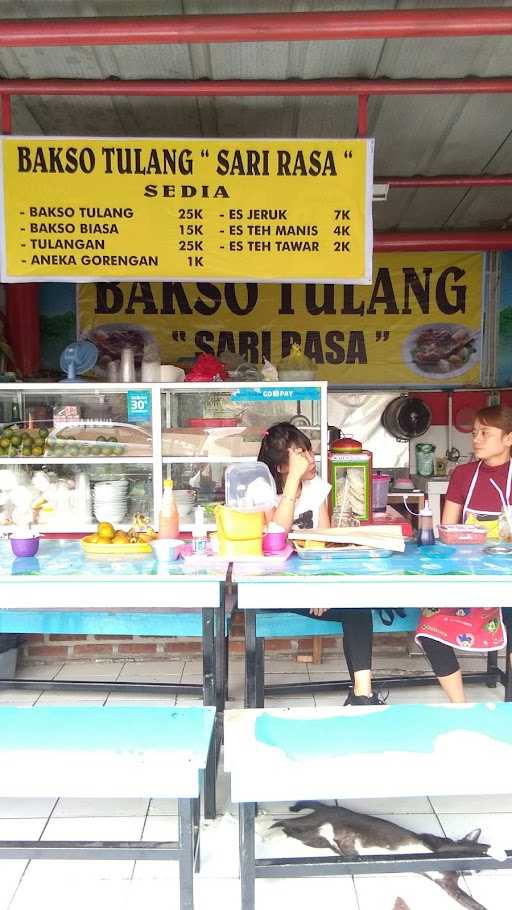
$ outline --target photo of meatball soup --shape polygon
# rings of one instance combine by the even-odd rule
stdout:
[[[461,368],[467,363],[471,356],[476,351],[475,338],[471,331],[463,327],[456,328],[427,326],[419,332],[414,341],[411,353],[412,360],[423,372],[432,373],[448,373]]]

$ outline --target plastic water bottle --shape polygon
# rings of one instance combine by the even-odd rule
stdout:
[[[207,553],[206,552],[208,540],[204,519],[204,510],[200,505],[195,507],[194,520],[194,524],[192,530],[192,542],[193,552],[198,555]]]
[[[418,519],[417,546],[430,546],[435,544],[435,539],[433,527],[433,515],[429,505],[428,499],[425,499],[424,508],[420,510]]]

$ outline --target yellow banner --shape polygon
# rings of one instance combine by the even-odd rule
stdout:
[[[2,141],[3,235],[2,281],[53,280],[69,281],[157,279],[187,281],[269,281],[367,283],[371,282],[373,139],[321,140],[100,139],[3,137]]]
[[[159,344],[162,362],[175,364],[180,357],[192,357],[202,352],[218,355],[231,351],[260,366],[266,358],[275,364],[288,354],[294,342],[316,363],[318,378],[345,385],[461,385],[480,382],[480,369],[483,256],[477,253],[378,254],[374,258],[374,281],[371,287],[320,285],[208,283],[184,284],[177,282],[102,283],[79,286],[79,326],[82,336],[89,337],[100,348],[100,367],[106,370],[107,361],[119,358],[121,346],[134,345],[140,358],[144,344],[155,341]]]

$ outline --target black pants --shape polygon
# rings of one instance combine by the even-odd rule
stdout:
[[[351,678],[354,683],[354,673],[363,670],[371,670],[372,661],[373,625],[372,611],[364,609],[353,609],[329,608],[320,617],[314,616],[307,610],[289,610],[291,612],[321,620],[339,622],[343,624],[343,648],[348,670]]]
[[[424,636],[418,636],[419,640],[436,676],[441,677],[447,676],[456,672],[460,667],[454,650],[451,646]],[[506,627],[508,636],[512,635],[512,609],[508,608],[502,610],[503,620]]]

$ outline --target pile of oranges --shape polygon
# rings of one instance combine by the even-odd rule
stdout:
[[[120,529],[116,530],[110,522],[100,522],[94,534],[87,536],[88,543],[99,544],[112,544],[113,546],[123,544],[147,543],[156,538],[156,534],[150,526],[142,530],[136,527],[131,528],[127,531]]]

